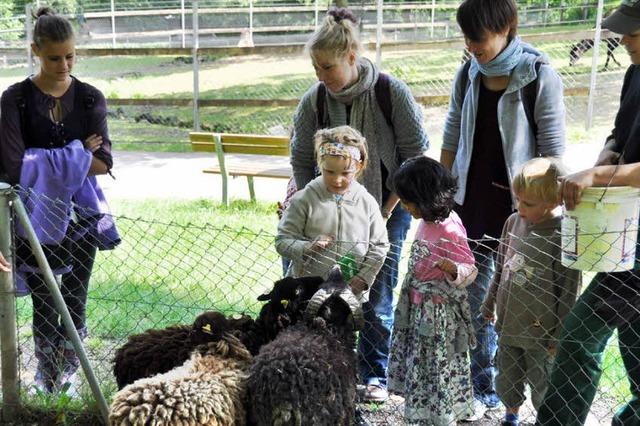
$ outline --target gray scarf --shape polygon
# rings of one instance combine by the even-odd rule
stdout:
[[[383,141],[378,140],[377,117],[378,104],[375,99],[375,91],[374,87],[380,72],[368,58],[359,58],[357,63],[358,71],[358,81],[348,88],[338,93],[329,92],[330,96],[342,104],[351,105],[349,125],[361,132],[367,141],[369,157],[369,165],[360,179],[360,181],[381,206],[382,196],[382,182],[380,162],[378,147]]]

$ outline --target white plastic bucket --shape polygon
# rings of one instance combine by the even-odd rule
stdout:
[[[584,190],[581,201],[572,211],[563,211],[562,226],[562,264],[569,268],[588,271],[609,272],[618,272],[632,269],[634,265],[638,227],[638,213],[640,205],[640,189],[625,187],[591,187]]]

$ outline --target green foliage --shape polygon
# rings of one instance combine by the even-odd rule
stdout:
[[[1,33],[0,40],[5,41],[17,40],[20,35],[19,29],[20,31],[24,25],[19,19],[12,19],[12,17],[18,13],[14,7],[14,3],[10,0],[0,0],[0,31],[9,30],[17,30],[14,32]]]

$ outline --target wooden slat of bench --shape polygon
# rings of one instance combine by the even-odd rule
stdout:
[[[256,146],[258,145],[234,144],[229,144],[223,143],[223,147],[225,154],[251,154],[264,155],[285,156],[289,156],[289,146],[282,147],[278,146],[270,145]]]
[[[225,166],[228,174],[234,176],[262,176],[267,177],[286,178],[292,176],[292,170],[287,157],[277,157],[262,155],[226,154]],[[219,164],[215,164],[208,168],[203,172],[210,173],[220,174],[220,169]]]
[[[221,134],[221,142],[225,153],[250,154],[285,156],[289,156],[289,138],[285,136],[231,134]],[[216,152],[215,133],[195,132],[190,132],[190,138],[193,150],[200,152]]]
[[[247,176],[279,178],[288,178],[292,177],[292,169],[289,167],[271,167],[258,165],[250,166],[248,165],[244,167],[227,166],[227,173],[232,176]],[[203,169],[203,173],[220,174],[221,172],[219,166]]]

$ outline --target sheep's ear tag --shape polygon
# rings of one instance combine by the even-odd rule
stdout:
[[[212,328],[211,324],[207,324],[201,327],[201,328],[204,333],[209,334],[213,334],[212,329]]]
[[[283,299],[280,301],[284,308],[288,308],[287,307],[289,303],[289,300],[285,299]]]

